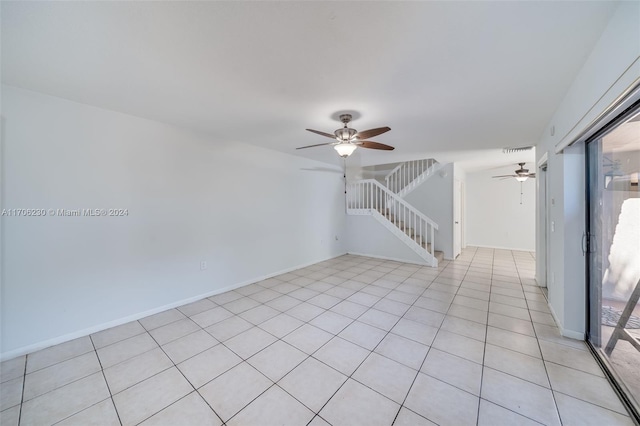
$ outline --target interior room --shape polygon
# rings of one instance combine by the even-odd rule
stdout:
[[[1,80],[0,93],[0,426],[45,425],[564,425],[632,425],[640,422],[640,212],[638,185],[640,165],[640,1],[517,2],[469,1],[389,2],[65,2],[4,1],[0,3]]]

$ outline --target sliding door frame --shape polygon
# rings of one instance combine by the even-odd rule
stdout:
[[[602,349],[596,348],[591,341],[591,304],[592,300],[591,289],[591,254],[595,247],[592,247],[591,229],[591,195],[590,162],[591,158],[589,144],[594,143],[608,132],[614,129],[640,110],[640,100],[638,100],[615,117],[608,122],[603,124],[601,128],[597,131],[585,141],[585,197],[586,201],[585,234],[585,276],[586,280],[585,285],[586,302],[585,317],[586,327],[585,340],[588,348],[604,372],[609,382],[611,383],[614,390],[618,395],[636,424],[640,425],[640,407],[639,403],[629,397],[621,384],[623,382],[609,361],[600,353]]]

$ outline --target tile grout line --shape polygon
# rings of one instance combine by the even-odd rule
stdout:
[[[340,333],[345,329],[354,323],[367,312],[371,309],[381,300],[387,295],[391,292],[395,290],[401,284],[414,274],[412,274],[399,283],[394,288],[389,290],[385,296],[380,297],[373,295],[380,299],[372,306],[360,305],[368,308],[360,314],[355,318],[347,317],[353,320],[349,324],[342,329],[336,334],[330,333],[334,336],[318,348],[304,360],[311,358],[315,360],[345,376],[346,376],[346,379],[336,390],[327,400],[317,412],[311,411],[315,413],[314,419],[316,415],[317,416],[326,421],[319,413],[329,402],[346,383],[350,379],[354,380],[360,384],[375,392],[385,398],[386,398],[395,403],[394,401],[374,389],[371,388],[365,384],[358,381],[352,378],[353,375],[360,367],[370,356],[378,345],[371,350],[360,345],[354,342],[352,342],[343,338],[338,335]],[[346,375],[340,371],[339,371],[332,366],[317,358],[313,357],[313,354],[317,353],[321,349],[331,342],[336,337],[362,348],[365,350],[369,351],[369,353],[358,365],[350,375]],[[280,388],[306,407],[310,409],[310,408],[300,401],[294,396],[292,395],[285,389],[280,386],[277,386]],[[328,309],[325,309],[325,312],[330,310],[334,307],[351,297],[351,296],[345,298],[340,302],[339,302]],[[356,291],[354,294],[358,293],[360,291],[364,288],[369,285],[373,285],[374,280],[372,283],[362,283],[367,285]],[[319,315],[310,320],[306,323],[312,326],[314,325],[309,322],[323,314],[319,314]],[[376,281],[391,273],[391,271],[376,279]],[[391,359],[383,355],[377,354],[384,357],[392,361],[397,362],[397,361]],[[281,380],[293,371],[293,369],[287,373],[279,381]],[[399,317],[394,326],[403,318]],[[390,333],[390,329],[382,340]],[[361,305],[356,302],[350,302],[357,304]],[[374,326],[371,327],[380,329]],[[371,324],[361,323],[367,325]],[[382,329],[381,329],[383,331],[387,331]],[[298,366],[303,362],[303,360]],[[322,329],[320,330],[327,331]],[[310,420],[313,421],[313,418]],[[386,313],[388,312],[382,311]],[[340,284],[336,285],[339,286]],[[401,303],[403,302],[398,302]],[[403,365],[405,364],[400,364]]]
[[[422,361],[420,366],[418,369],[417,373],[408,389],[407,393],[404,398],[396,415],[392,424],[392,426],[396,422],[399,415],[403,407],[428,420],[431,421],[431,420],[425,417],[420,414],[416,413],[408,407],[405,406],[406,401],[422,369],[431,350],[441,328],[454,300],[461,286],[461,284],[464,280],[464,278],[468,272],[468,266],[461,280],[460,279],[460,284],[456,287],[458,287],[451,302],[449,302],[449,306],[446,313],[443,314],[443,318],[432,340],[430,345],[428,345],[428,349],[426,354]],[[435,277],[425,291],[436,281],[438,276],[446,269],[446,265],[441,272]],[[447,385],[454,386],[446,382],[442,382],[449,384]],[[434,379],[439,380],[435,376]],[[451,264],[451,261],[447,265]],[[426,375],[426,373],[422,373]]]
[[[34,400],[57,390],[73,384],[90,376],[103,371],[101,363],[90,336],[84,336],[89,338],[93,348],[94,349],[72,357],[33,371],[29,373],[26,373],[26,359],[25,362],[25,368],[23,377],[22,399],[20,403],[20,411],[19,422],[22,415],[22,409],[24,404],[30,401]],[[27,374],[33,374],[55,366],[78,358],[94,352],[100,366],[100,371],[96,371],[70,381],[64,384],[43,393],[35,396],[28,401],[24,401],[24,393]],[[62,422],[70,417],[86,410],[109,398],[107,398],[73,413],[65,418],[58,420],[55,424]],[[105,381],[110,397],[111,393],[108,388],[108,384],[105,377]],[[29,353],[25,356],[31,355]]]
[[[308,359],[313,357],[316,361],[320,362],[328,367],[333,369],[334,370],[338,371],[338,373],[343,374],[331,366],[312,356],[314,352],[315,353],[327,344],[336,337],[340,337],[336,334],[334,334],[323,329],[319,329],[333,335],[333,337],[328,341],[315,350],[312,354],[306,354],[305,352],[301,351],[307,355],[305,359],[304,359],[299,363],[292,369],[276,382],[267,377],[267,379],[271,381],[272,385],[270,386],[264,391],[249,402],[229,419],[230,420],[237,415],[259,397],[270,389],[275,386],[277,387],[289,395],[293,398],[298,402],[311,411],[314,415],[311,419],[309,423],[317,416],[324,420],[319,414],[319,413],[329,401],[339,390],[348,380],[351,376],[347,377],[347,379],[331,396],[320,409],[316,412],[290,393],[285,389],[281,387],[278,383],[279,382],[283,379],[300,365]],[[335,304],[329,308],[324,308],[316,305],[312,305],[325,310],[323,311],[326,311],[317,315],[305,322],[301,325],[284,336],[282,337],[285,337],[290,334],[294,332],[298,329],[307,324],[314,327],[319,328],[309,322],[316,318],[328,311],[335,306],[345,300],[346,300],[346,298],[342,300],[342,301]],[[264,376],[264,374],[258,370],[249,363],[248,363],[248,359],[263,351],[274,344],[278,341],[283,341],[283,343],[290,345],[289,343],[276,336],[274,336],[277,340],[249,357],[249,358],[245,359],[241,357],[243,360],[243,362],[246,362],[253,368],[257,371]],[[356,321],[356,319],[352,319],[352,321],[346,326],[342,329],[339,331],[341,332],[350,325]],[[365,311],[356,318],[358,318],[363,315],[367,311]],[[265,330],[262,330],[270,334],[272,334]],[[351,279],[347,279],[345,282],[349,281]],[[302,303],[306,303],[306,299],[305,301],[302,301]],[[253,326],[261,328],[260,327],[256,325]],[[341,285],[339,284],[335,286],[334,287]],[[360,365],[365,361],[363,360]],[[227,349],[231,350],[233,349],[229,348]],[[293,307],[289,309],[292,309],[296,306]],[[251,297],[249,296],[244,296],[247,297]],[[294,348],[296,347],[292,345],[291,344]],[[331,289],[327,289],[327,291],[329,290]],[[357,293],[359,290],[355,292]],[[211,380],[215,380],[215,378]],[[323,293],[320,294],[324,294],[324,291]],[[224,344],[223,342],[220,343]],[[296,349],[301,350],[297,348],[296,348]],[[303,288],[305,287],[300,287]],[[289,294],[284,294],[287,295]],[[351,302],[354,303],[356,302]],[[296,305],[297,306],[300,304]],[[252,309],[254,308],[249,308]],[[283,313],[285,312],[280,312]],[[238,315],[240,314],[235,314]],[[241,334],[243,333],[238,333]]]
[[[128,389],[150,378],[158,375],[165,371],[166,371],[172,368],[175,368],[192,388],[194,392],[198,393],[198,394],[211,409],[216,416],[221,420],[223,424],[225,423],[217,412],[212,408],[208,402],[199,392],[191,382],[184,374],[170,356],[166,352],[162,346],[162,345],[158,344],[157,340],[147,331],[151,337],[160,349],[169,360],[172,363],[173,367],[169,367],[144,380],[133,385],[126,389]],[[178,402],[186,397],[193,392],[188,393],[172,403],[164,407],[158,411],[152,414],[148,417],[137,423],[141,423],[143,422]],[[194,323],[199,327],[201,327],[194,321],[189,317],[185,316]],[[206,331],[202,327],[199,329]],[[196,330],[196,332],[198,331],[200,330]],[[205,351],[199,352],[201,353]],[[213,338],[216,340],[218,339]],[[161,327],[156,327],[159,328]],[[189,333],[192,334],[194,333]],[[173,339],[176,340],[178,339]],[[169,343],[171,342],[166,342]],[[223,374],[225,373],[220,373]]]
[[[23,381],[22,388],[20,403],[20,406],[18,416],[18,424],[19,426],[22,419],[22,413],[24,401],[24,395],[26,380],[27,370],[27,366],[29,354],[28,354],[26,355],[25,356],[25,364],[23,369],[23,373],[22,380]]]
[[[525,303],[527,304],[528,310],[529,315],[537,345],[540,352],[543,366],[547,379],[549,382],[549,388],[553,401],[556,412],[557,417],[561,425],[563,425],[563,421],[561,417],[560,412],[556,398],[554,390],[552,386],[544,355],[540,343],[540,339],[538,338],[537,331],[534,325],[534,321],[529,308],[529,301],[525,298]],[[519,270],[517,272],[522,286],[522,281]],[[515,262],[515,256],[514,259]],[[523,290],[524,293],[524,287]]]
[[[504,409],[531,420],[537,423],[541,424],[541,423],[521,413],[515,411],[510,408],[506,407],[484,398],[480,395],[480,400],[484,400],[490,403],[503,408]],[[484,378],[484,369],[486,368],[493,369],[490,367],[485,367],[484,362],[484,354],[483,356],[483,360],[481,378],[481,392]],[[524,380],[518,377],[508,373],[505,373],[499,370],[495,370],[521,380]],[[495,257],[495,250],[492,250],[492,259],[496,258]],[[478,417],[477,422],[479,422],[480,406],[479,404],[478,411]],[[490,294],[492,294],[493,282],[490,286]],[[487,346],[486,338],[487,334],[485,335],[485,353],[486,351],[486,344]],[[487,311],[487,317],[489,316],[490,310]],[[487,320],[487,333],[489,325]],[[520,278],[518,274],[518,279],[520,282]],[[535,384],[526,380],[527,382]],[[492,271],[494,270],[492,265]],[[507,347],[503,349],[508,349]]]
[[[108,382],[106,382],[106,378],[104,375],[104,368],[102,368],[102,364],[99,356],[97,356],[97,351],[95,347],[95,345],[90,335],[85,337],[89,337],[90,341],[92,344],[93,350],[75,356],[68,359],[63,360],[45,367],[35,371],[40,371],[50,367],[52,367],[56,365],[79,357],[87,354],[88,353],[93,352],[96,354],[96,358],[97,358],[100,365],[101,371],[105,380],[106,385],[110,395],[112,398],[112,395],[108,385]],[[151,337],[158,346],[158,347],[162,348],[162,346],[158,344],[154,337],[150,334],[150,331],[159,328],[169,325],[181,320],[188,318],[192,321],[191,318],[185,315],[185,318],[181,318],[163,325],[150,330],[143,326],[142,327],[144,331],[140,333],[134,335],[111,343],[111,344],[105,346],[103,347],[107,347],[121,342],[128,339],[139,336],[146,333],[147,334]],[[24,372],[22,376],[23,381],[22,394],[22,399],[24,395],[24,383],[26,379],[27,358],[29,354],[25,354],[25,367]],[[157,348],[153,348],[151,349],[143,352],[132,357],[119,362],[108,368],[118,365],[119,365],[133,358],[147,353]],[[81,377],[80,379],[78,379],[68,383],[61,387],[71,384],[78,381],[82,379]],[[201,330],[203,330],[209,334],[205,329],[201,327],[196,323]],[[21,412],[22,408],[23,403],[21,399],[20,408]],[[151,377],[153,377],[160,373],[157,373],[153,375],[145,379],[145,380]],[[176,365],[170,357],[169,356],[170,361],[176,366]],[[130,388],[135,385],[135,384],[125,389],[123,389],[123,391]],[[84,411],[84,409],[76,413],[72,414],[73,415],[74,415],[82,411]],[[242,297],[248,297],[241,294],[239,295]],[[239,316],[239,314],[235,314],[231,313],[235,316]],[[330,310],[320,307],[318,307],[326,310],[324,311]],[[383,276],[388,274],[389,273],[384,273]],[[252,324],[254,327],[258,325]],[[398,267],[392,270],[398,269],[400,266],[399,267]],[[345,282],[350,280],[348,278]],[[189,333],[186,335],[192,334],[194,333]],[[370,283],[369,284],[365,283],[363,284],[369,285]],[[285,313],[281,311],[280,311],[280,313]],[[166,371],[167,369],[163,370],[161,371]],[[85,376],[82,378],[84,378],[89,376]],[[51,392],[51,391],[45,393],[45,394]],[[59,421],[63,421],[65,419],[63,419]],[[351,268],[347,268],[344,270],[349,269]],[[174,339],[174,340],[178,340],[179,338],[178,339]],[[281,295],[285,295],[283,294],[281,293]],[[328,288],[327,291],[329,290]],[[347,299],[342,299],[345,300]],[[300,301],[303,302],[305,301]],[[318,305],[313,305],[316,306]],[[290,308],[291,309],[294,307]],[[198,331],[200,330],[195,330]],[[166,342],[169,343],[171,342]],[[165,354],[166,356],[166,351]],[[115,408],[115,403],[114,406]],[[117,414],[117,409],[116,412]]]
[[[480,413],[480,407],[482,399],[482,393],[484,381],[484,375],[486,355],[486,349],[488,332],[489,324],[489,315],[491,311],[491,307],[493,284],[493,280],[495,260],[495,251],[496,250],[492,249],[491,254],[491,277],[489,287],[489,297],[487,309],[487,321],[485,325],[485,334],[483,348],[483,356],[481,372],[480,383],[480,391],[476,423],[477,424],[479,423]],[[477,255],[477,250],[474,256]]]
[[[400,282],[392,289],[384,296],[383,297],[379,297],[380,300],[376,301],[373,306],[369,306],[361,305],[366,307],[369,308],[353,320],[350,324],[346,326],[337,334],[334,334],[332,338],[313,352],[309,357],[313,357],[314,358],[314,360],[318,361],[330,368],[334,369],[335,370],[339,373],[346,376],[347,378],[336,390],[327,400],[323,405],[315,414],[315,416],[317,416],[324,420],[324,418],[319,414],[322,410],[337,393],[347,382],[350,378],[351,379],[362,385],[366,387],[372,391],[393,402],[397,404],[398,403],[385,395],[382,394],[376,390],[361,382],[357,380],[352,378],[353,375],[371,355],[371,354],[376,353],[376,354],[385,358],[391,361],[396,362],[401,365],[405,366],[405,365],[376,352],[374,352],[378,345],[390,334],[391,334],[391,330],[401,320],[408,311],[415,303],[421,296],[420,294],[416,299],[409,307],[401,317],[400,315],[398,319],[394,324],[394,325],[389,331],[381,329],[379,330],[386,331],[386,332],[385,336],[381,339],[379,343],[371,350],[360,345],[356,343],[350,341],[343,338],[338,335],[340,333],[345,329],[355,322],[362,316],[371,309],[374,309],[374,306],[387,295],[393,291],[408,279],[414,275],[414,274],[419,271],[414,271],[411,275],[407,276],[404,280]],[[327,364],[323,361],[317,358],[316,358],[312,355],[316,353],[330,342],[337,337],[338,337],[350,343],[360,347],[364,349],[365,350],[369,351],[369,353],[358,365],[351,374],[347,376],[343,373],[337,370],[332,366]],[[287,391],[279,386],[282,389],[290,395],[299,402],[303,404],[305,407],[307,406],[292,395]],[[390,270],[390,272],[383,275],[376,280],[377,281],[392,272]],[[372,281],[372,283],[366,283],[364,284],[370,285],[374,285]],[[356,291],[356,293],[360,291],[364,288],[366,288],[366,286],[359,289],[361,290]],[[430,285],[435,279],[435,277],[433,278],[429,284]],[[283,378],[290,374],[292,370],[284,376],[283,377]],[[425,289],[421,294],[423,294],[425,290],[429,287],[427,286]],[[343,301],[347,300],[349,298],[344,298]],[[323,314],[321,314],[313,318],[316,318]],[[361,323],[366,325],[370,325],[371,324]],[[400,404],[400,409],[402,408],[402,404]],[[331,308],[324,310],[327,311],[331,309]],[[342,302],[340,302],[333,306],[335,306]],[[373,326],[374,327],[379,329],[380,328]],[[388,312],[382,311],[383,312],[387,313]],[[351,302],[354,303],[358,303],[356,302]],[[402,302],[397,302],[400,303],[404,303]],[[419,370],[416,372],[419,373]],[[312,418],[311,422],[314,419]],[[413,339],[409,339],[407,340],[411,340]]]
[[[291,346],[299,350],[301,350],[278,337],[270,333],[266,330],[263,329],[256,324],[254,324],[249,321],[253,326],[252,328],[257,327],[276,338],[276,341],[273,342],[260,350],[254,354],[252,354],[249,358],[244,358],[238,354],[222,342],[219,343],[221,344],[238,356],[244,361],[241,362],[246,362],[259,373],[264,376],[273,383],[272,384],[272,385],[267,388],[267,389],[250,401],[241,409],[226,421],[230,420],[237,415],[249,405],[263,394],[273,387],[274,386],[276,386],[294,398],[294,399],[307,408],[313,413],[314,413],[314,417],[319,416],[319,412],[324,406],[320,409],[317,413],[312,410],[294,396],[292,395],[285,389],[280,386],[275,382],[268,377],[264,375],[264,374],[251,364],[247,361],[249,359],[261,352],[265,350],[279,341],[281,341],[286,344]],[[330,342],[333,338],[338,337],[338,335],[327,331],[327,330],[322,329],[311,324],[309,323],[312,321],[316,318],[322,315],[333,308],[333,307],[346,300],[348,298],[344,298],[339,302],[335,304],[329,308],[323,308],[323,307],[311,304],[312,305],[324,310],[325,312],[321,313],[317,315],[305,322],[303,320],[303,323],[298,327],[286,334],[284,337],[294,332],[305,325],[309,325],[318,328],[323,331],[333,335],[333,337],[328,341],[313,352],[314,353],[316,352]],[[305,359],[304,359],[299,363],[284,376],[278,380],[278,382],[288,375],[292,371],[309,358],[311,358],[312,354],[306,354],[305,352],[301,351],[307,355]],[[261,304],[259,305],[248,309],[237,314],[233,314],[236,316],[240,316],[241,313],[246,312],[257,307],[262,305],[266,305],[266,303],[262,302],[258,302]],[[364,315],[366,311],[361,314],[355,319],[351,319],[353,320],[346,326],[342,329],[339,331],[341,332],[350,325],[354,323],[360,316]],[[236,367],[238,364],[222,373],[203,385],[204,386],[227,372],[231,369]],[[290,310],[294,308],[302,303],[308,303],[307,300],[301,300],[301,303],[294,306],[289,309]],[[331,368],[335,370],[336,369],[315,358],[313,359],[321,362]],[[280,312],[277,316],[283,313],[289,312],[287,311],[289,310],[285,311],[280,311]],[[252,300],[256,300],[252,298],[249,296],[251,295],[246,296],[242,295],[243,297],[247,297],[251,298]],[[342,285],[340,284],[336,285],[335,284],[332,288]],[[350,279],[345,280],[343,283],[352,280]],[[288,295],[288,293],[281,293],[281,295]],[[358,290],[353,293],[354,294],[356,293],[361,290]],[[232,337],[226,340],[230,340],[234,337]],[[342,387],[341,385],[336,392]],[[370,285],[371,284],[363,283],[364,284],[368,285]],[[243,333],[243,332],[239,333],[237,334],[239,335]],[[328,404],[328,402],[331,398],[330,397],[327,401]],[[299,287],[304,288],[304,285]],[[319,293],[324,295],[324,292]],[[329,292],[330,289],[325,290]],[[274,290],[278,293],[280,291]],[[387,275],[386,273],[382,276]],[[295,291],[299,290],[300,289],[296,289]],[[256,283],[254,283],[258,285],[260,284]],[[257,293],[256,291],[255,293],[251,293],[253,294]],[[370,306],[367,310],[371,308]],[[264,322],[268,321],[267,319],[266,321],[262,321]],[[338,371],[341,375],[342,373]],[[354,303],[358,303],[356,302],[351,302]],[[315,297],[314,295],[312,298]],[[313,419],[312,417],[311,422]],[[349,269],[351,268],[346,268]],[[331,276],[333,275],[328,275]],[[293,296],[288,296],[291,297]],[[299,300],[301,299],[296,299]]]
[[[94,352],[99,364],[101,373],[106,386],[109,393],[109,399],[110,399],[119,422],[121,426],[122,426],[122,421],[114,400],[113,399],[113,395],[110,388],[109,384],[104,373],[104,369],[102,365],[102,362],[99,357],[92,338],[89,336]]]
[[[313,284],[313,282],[320,282],[325,283],[329,285],[331,285],[331,287],[324,290],[325,291],[317,292],[319,291],[314,289],[312,290],[319,293],[318,295],[325,293],[329,291],[334,288],[339,287],[346,282],[350,281],[354,281],[363,284],[364,286],[359,288],[359,289],[354,291],[350,296],[342,298],[339,302],[327,308],[313,304],[308,302],[309,298],[303,300],[294,297],[299,303],[285,311],[282,311],[278,309],[274,309],[279,312],[273,317],[278,316],[281,314],[287,314],[290,310],[295,308],[295,306],[298,306],[303,303],[308,303],[313,306],[315,306],[325,311],[307,321],[303,321],[301,325],[300,325],[296,328],[290,331],[281,338],[260,327],[262,324],[269,320],[270,319],[268,319],[257,324],[250,321],[252,328],[256,327],[265,332],[269,334],[274,336],[276,339],[274,342],[257,352],[256,354],[276,343],[279,339],[283,341],[283,343],[290,344],[281,339],[285,337],[289,334],[292,333],[299,328],[305,325],[306,324],[308,324],[315,327],[315,325],[309,323],[319,316],[327,312],[328,311],[330,311],[336,314],[341,315],[343,314],[341,314],[332,310],[334,307],[341,303],[345,301],[354,294],[362,292],[363,293],[372,296],[376,297],[378,300],[372,305],[360,305],[366,308],[366,310],[354,318],[348,316],[344,316],[350,319],[351,321],[337,333],[331,332],[329,332],[332,336],[329,341],[324,344],[315,350],[311,355],[307,355],[305,359],[302,362],[310,357],[313,357],[313,353],[314,354],[336,337],[341,337],[337,335],[342,332],[345,329],[357,321],[362,322],[360,323],[364,324],[380,329],[378,326],[365,323],[361,321],[359,321],[360,318],[372,309],[380,310],[381,311],[387,314],[396,315],[396,314],[390,312],[384,311],[378,308],[376,308],[376,306],[381,300],[386,299],[389,294],[394,291],[399,291],[403,293],[405,293],[403,290],[397,290],[397,288],[413,277],[419,272],[421,271],[421,268],[414,270],[411,274],[407,275],[405,274],[410,271],[402,270],[404,274],[391,274],[391,272],[395,271],[400,269],[402,265],[396,267],[396,268],[386,272],[382,271],[376,271],[379,272],[384,272],[383,274],[377,277],[370,275],[368,275],[365,273],[372,270],[378,266],[372,266],[374,267],[369,266],[369,268],[359,272],[359,274],[366,275],[367,275],[367,281],[368,280],[372,279],[370,278],[375,278],[373,281],[369,282],[365,282],[354,279],[357,275],[347,279],[340,284],[335,284],[327,282],[322,280],[336,275],[342,272],[349,270],[357,265],[362,264],[364,264],[368,261],[364,261],[356,264],[356,265],[345,268],[333,274],[328,275],[320,279],[311,279],[315,281],[313,281],[304,285],[298,285],[291,283],[291,284],[295,285],[300,288],[291,291],[293,291],[295,291],[306,288],[308,284]],[[347,377],[347,380],[352,377],[352,376],[362,364],[363,363],[367,360],[385,338],[390,334],[392,334],[391,331],[396,326],[400,320],[405,319],[409,319],[406,316],[410,309],[417,306],[416,304],[418,300],[422,297],[426,297],[424,295],[425,293],[438,278],[438,276],[445,276],[447,275],[442,275],[453,262],[449,262],[448,264],[441,269],[440,269],[438,274],[432,277],[433,276],[424,277],[420,277],[421,280],[427,279],[430,281],[428,286],[423,289],[419,294],[417,293],[407,293],[405,294],[411,295],[416,297],[411,304],[406,304],[409,306],[401,316],[398,316],[398,318],[394,324],[389,330],[381,329],[387,333],[384,336],[373,349],[369,350],[370,349],[364,348],[369,352],[368,354],[364,359],[358,366],[351,375]],[[397,284],[392,288],[379,286],[378,287],[388,290],[382,297],[380,294],[370,293],[362,290],[366,289],[368,286],[375,285],[376,285],[375,282],[383,279],[383,278],[388,275],[396,275],[399,277],[403,277],[403,281],[397,281],[393,280],[391,281]],[[465,270],[466,270],[464,275],[462,279],[457,286],[456,285],[457,289],[454,294],[453,292],[454,298],[450,303],[449,301],[449,308],[448,308],[446,313],[442,313],[437,311],[432,311],[431,309],[419,307],[422,309],[425,309],[431,312],[433,312],[444,315],[443,316],[443,320],[442,320],[437,328],[438,330],[434,336],[434,338],[431,343],[436,340],[437,335],[441,328],[445,319],[453,304],[453,300],[455,300],[455,297],[459,295],[459,292],[462,287],[462,283],[463,283],[465,278],[468,274],[473,264],[472,262],[467,265],[466,262],[465,263],[466,267]],[[162,325],[164,326],[156,327],[157,328],[158,328],[172,324],[180,320],[184,319],[189,318],[189,320],[197,325],[199,329],[180,337],[167,342],[164,344],[168,344],[183,337],[185,337],[194,333],[198,331],[203,330],[209,335],[213,336],[210,332],[206,330],[198,324],[190,317],[186,315],[185,316],[185,317],[169,323]],[[246,297],[259,303],[259,305],[254,307],[255,308],[261,305],[266,305],[269,307],[271,307],[266,304],[270,301],[275,299],[275,298],[265,302],[261,302],[258,300],[251,298],[251,294],[252,295],[258,292],[255,292],[248,295],[246,295],[239,293],[237,294],[241,297],[239,298],[244,298]],[[431,345],[428,345],[429,347],[427,354],[423,360],[421,366],[417,371],[416,377],[419,377],[418,376],[423,365],[429,352],[431,349]],[[166,355],[162,346],[158,344],[157,340],[152,336],[151,336],[150,331],[145,329],[145,332],[150,335],[154,341],[163,351]],[[236,317],[240,317],[241,314],[249,310],[254,309],[252,308],[249,309],[241,312],[237,314],[231,313],[233,316],[228,318]],[[413,385],[413,383],[412,383],[402,404],[400,404],[400,408],[401,410],[404,406],[404,402],[409,394],[410,390]],[[284,296],[288,296],[289,293],[280,293],[279,291],[275,291],[279,293],[280,294],[276,297],[278,298]],[[486,351],[486,329],[488,328],[488,324],[485,324],[485,344],[484,346]],[[376,352],[376,354],[395,362],[399,362],[394,360]],[[491,303],[491,299],[492,289],[493,286],[491,284],[489,294],[490,296],[489,303]],[[226,310],[223,305],[220,305],[213,301],[212,302],[216,303],[216,305],[213,309],[218,306],[221,307]],[[308,278],[308,276],[306,275],[298,275],[297,277],[303,278]],[[388,299],[388,300],[400,303],[404,303],[406,302],[402,302],[392,299]],[[97,353],[96,349],[92,339],[93,351]],[[214,337],[215,340],[219,342],[219,344],[223,344],[225,347],[224,342],[220,341]],[[24,381],[24,377],[26,377],[26,359],[25,361],[25,373],[23,377],[23,381]],[[362,384],[377,393],[381,395],[380,393],[371,388],[366,385]],[[125,360],[113,365],[115,366],[127,361],[128,360]],[[101,370],[106,382],[106,378],[104,375],[104,370],[101,366]],[[173,360],[169,357],[173,365],[177,367],[177,366]],[[247,362],[247,360],[252,357],[245,359],[241,357],[240,358],[244,361],[242,362]],[[170,406],[174,404],[175,404],[175,402],[160,410],[161,411]],[[266,290],[271,290],[271,288],[269,287],[262,287]],[[267,390],[274,386],[272,385],[274,384],[278,384],[272,381],[273,383]],[[296,277],[292,277],[294,278],[289,277],[290,280],[294,280],[297,278]],[[225,320],[223,320],[217,322],[211,325],[219,324],[217,323],[221,322]],[[317,270],[313,270],[313,274],[314,273],[320,272]],[[420,323],[424,325],[429,325],[421,322],[421,321],[417,321]],[[321,418],[323,418],[316,413],[314,417],[314,419],[316,415],[317,416]],[[349,342],[357,345],[361,346],[356,343],[352,342],[348,340]],[[520,288],[523,289],[522,284],[520,281]],[[199,352],[198,354],[194,355],[191,357],[189,359],[201,353],[203,352]],[[252,367],[262,374],[261,372],[251,365],[251,367]],[[460,270],[462,268],[449,268],[452,269],[456,269]],[[140,333],[140,334],[132,336],[130,337],[134,337],[144,333]],[[329,367],[333,369],[334,368],[327,364],[325,364]],[[474,254],[474,258],[477,254],[477,250]],[[356,303],[359,305],[361,304],[358,302],[353,302],[351,303]],[[483,366],[484,364],[484,352],[483,354]],[[353,290],[353,288],[346,287],[350,289],[348,290]],[[290,282],[288,281],[284,281],[281,283]],[[193,385],[192,384],[191,386],[197,391]],[[177,310],[181,312],[178,306]],[[487,315],[489,314],[489,310],[487,310]],[[119,342],[114,342],[111,344],[115,344]],[[98,356],[98,359],[101,365],[101,362]],[[111,392],[109,388],[109,392],[112,397]],[[143,355],[141,354],[137,354],[136,356]],[[317,361],[319,361],[323,363],[323,365],[325,363],[319,360]],[[24,386],[23,388],[23,396],[24,394]],[[397,414],[396,415],[396,419],[399,412],[399,410]],[[472,297],[473,299],[473,296],[465,296],[468,297]],[[452,354],[453,356],[457,356],[458,355]],[[252,283],[258,285],[260,285],[257,283]],[[528,301],[526,301],[527,305],[528,307]],[[508,305],[504,304],[507,306],[511,306],[512,305]],[[531,317],[530,315],[530,320],[532,321]],[[150,351],[148,351],[143,352],[146,353]],[[318,412],[323,409],[322,408],[318,411]],[[322,329],[320,330],[327,331],[323,329]],[[400,363],[398,364],[405,365],[401,363]],[[513,258],[513,252],[512,254],[511,252],[512,256]],[[474,308],[466,307],[472,309]],[[241,333],[243,332],[239,333],[237,334],[243,334]],[[77,355],[79,356],[83,355],[82,353],[81,355]],[[297,368],[297,364],[295,368],[293,369]],[[191,392],[187,394],[188,396]],[[244,408],[242,409],[246,408],[246,404]],[[459,305],[462,306],[466,306],[464,305]],[[537,337],[536,335],[536,339],[538,340]],[[516,262],[516,266],[517,268],[517,264]],[[495,303],[499,303],[501,302],[497,302]],[[209,349],[205,349],[205,351],[207,350]],[[313,358],[317,360],[317,358]],[[414,377],[414,381],[415,383],[415,379]],[[108,388],[108,384],[107,382],[107,386]],[[341,387],[337,389],[339,390]],[[295,397],[293,398],[297,400]],[[394,402],[396,401],[390,400]],[[315,297],[314,295],[312,298]],[[409,339],[412,340],[413,342],[413,339]],[[255,354],[251,355],[254,356]],[[55,365],[54,363],[52,366]],[[283,388],[278,387],[281,389]],[[519,270],[518,273],[519,275]],[[409,284],[412,285],[414,284]],[[445,284],[448,285],[450,284]],[[262,291],[264,290],[259,290]],[[481,300],[483,299],[478,299]],[[227,302],[230,303],[232,302]],[[125,340],[127,339],[122,339]],[[69,358],[72,359],[74,358]],[[65,361],[60,361],[63,362]],[[167,370],[162,370],[165,371]],[[389,397],[384,397],[387,398]],[[329,400],[331,399],[330,397]],[[214,412],[215,414],[215,409]],[[525,299],[526,300],[526,296]]]
[[[486,320],[484,341],[483,348],[483,354],[481,371],[480,380],[480,386],[479,397],[476,421],[476,426],[478,426],[480,417],[480,411],[482,399],[482,395],[484,375],[485,366],[486,350],[487,340],[489,325],[489,320],[490,306],[492,298],[492,292],[493,286],[492,284],[493,280],[491,278],[491,283],[489,286],[489,298],[488,302]],[[495,254],[496,253],[492,252],[492,256],[491,275],[493,278],[493,265]],[[477,254],[477,250],[474,254],[474,258]]]

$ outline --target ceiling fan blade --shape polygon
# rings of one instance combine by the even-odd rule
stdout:
[[[518,175],[500,175],[498,176],[492,176],[492,178],[497,178],[514,177],[518,177]]]
[[[536,177],[536,173],[531,173],[527,175],[529,176],[527,177],[534,178]]]
[[[334,139],[336,139],[336,136],[332,134],[327,133],[311,129],[306,129],[306,130],[316,134]]]
[[[355,135],[357,139],[362,140],[377,136],[378,135],[385,133],[391,130],[389,127],[382,127],[359,132]]]
[[[336,143],[324,143],[322,144],[318,144],[307,146],[299,147],[295,149],[303,149],[315,147],[329,145],[333,145]]]
[[[354,143],[356,144],[356,145],[363,148],[382,150],[392,150],[396,149],[392,146],[387,145],[371,141],[359,141]]]

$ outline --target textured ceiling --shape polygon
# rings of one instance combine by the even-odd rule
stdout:
[[[2,79],[4,83],[184,127],[210,135],[212,140],[229,143],[244,142],[336,164],[339,158],[329,146],[295,152],[294,147],[330,141],[303,130],[308,127],[328,132],[340,127],[335,114],[351,109],[359,117],[351,124],[358,130],[390,125],[392,131],[373,140],[397,146],[393,153],[359,149],[349,160],[353,164],[370,165],[426,157],[459,162],[471,169],[518,162],[522,156],[501,154],[500,147],[535,145],[617,5],[613,2],[220,2],[186,2],[2,2]]]

